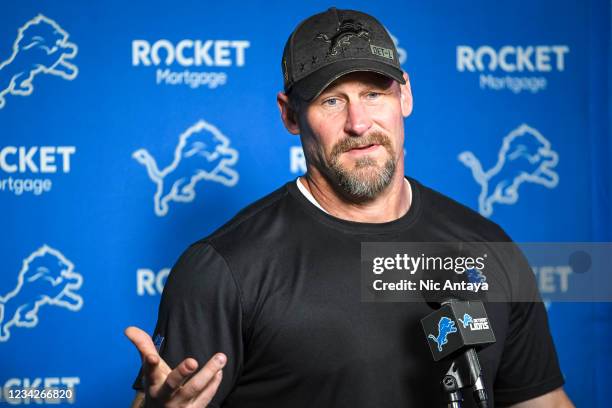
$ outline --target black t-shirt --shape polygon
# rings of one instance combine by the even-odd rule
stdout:
[[[176,263],[164,287],[155,334],[164,337],[159,354],[172,368],[189,356],[203,365],[216,351],[228,355],[222,383],[210,407],[351,407],[445,407],[439,384],[449,362],[434,363],[419,321],[433,310],[425,303],[381,303],[361,301],[360,264],[361,242],[509,241],[507,235],[495,224],[475,212],[409,178],[413,194],[410,210],[399,219],[384,223],[359,223],[339,219],[323,212],[305,198],[293,181],[246,208],[213,234],[189,247]],[[487,303],[486,309],[498,342],[478,352],[491,406],[512,404],[542,395],[564,385],[548,326],[546,311],[541,303]],[[520,278],[536,290],[532,272],[525,267]],[[473,406],[471,395],[466,395],[465,407]],[[133,386],[142,390],[140,374]]]

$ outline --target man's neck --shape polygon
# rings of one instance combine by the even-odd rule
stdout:
[[[397,171],[390,184],[378,197],[366,202],[353,202],[337,193],[324,177],[313,177],[308,173],[299,180],[308,190],[323,209],[332,215],[338,218],[356,222],[377,223],[387,222],[395,220],[406,214],[410,207],[412,199],[410,185],[403,176],[403,171]]]

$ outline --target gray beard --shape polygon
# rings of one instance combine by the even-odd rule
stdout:
[[[336,180],[338,187],[348,196],[357,201],[368,201],[375,198],[390,185],[396,168],[396,164],[392,158],[386,161],[382,168],[378,168],[374,160],[367,156],[358,160],[355,164],[355,168],[351,171],[344,168],[334,159],[330,162],[328,167],[332,177]]]
[[[376,131],[368,135],[358,138],[350,136],[345,138],[334,145],[328,159],[322,147],[314,143],[307,143],[302,139],[304,150],[307,160],[311,163],[323,174],[327,177],[338,192],[356,202],[365,202],[373,200],[390,185],[397,167],[394,160],[395,152],[390,140],[384,133]],[[338,160],[341,154],[357,146],[370,144],[377,143],[386,149],[390,157],[384,164],[382,168],[378,167],[376,161],[367,155],[357,160],[353,169],[349,170],[343,167]]]

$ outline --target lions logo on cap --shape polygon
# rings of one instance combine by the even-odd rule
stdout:
[[[343,52],[351,45],[351,41],[354,37],[361,38],[369,42],[370,40],[370,34],[368,30],[364,28],[363,24],[351,20],[347,20],[339,24],[337,31],[331,38],[326,34],[322,33],[318,34],[316,38],[330,44],[328,56],[335,56]]]

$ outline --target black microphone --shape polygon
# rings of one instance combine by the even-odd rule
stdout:
[[[483,302],[479,300],[462,300],[463,296],[457,294],[428,292],[424,293],[425,301],[439,308],[421,320],[422,327],[435,362],[445,359],[452,360],[451,366],[441,382],[443,390],[447,393],[450,407],[459,407],[462,400],[460,389],[470,386],[473,388],[474,399],[479,407],[487,408],[487,397],[482,377],[476,349],[480,349],[495,342],[495,336],[486,313]]]

